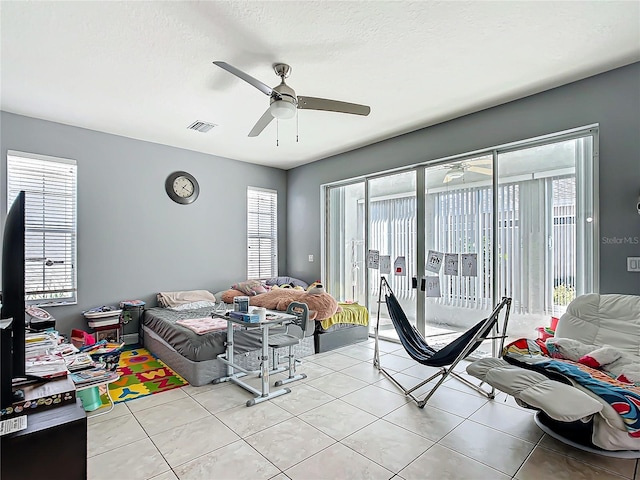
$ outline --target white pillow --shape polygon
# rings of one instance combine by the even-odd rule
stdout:
[[[170,307],[171,310],[178,311],[188,310],[209,307],[216,307],[216,302],[201,300],[203,301],[197,301],[188,303],[173,307]]]
[[[158,304],[163,307],[175,307],[181,305],[198,301],[208,301],[215,302],[216,300],[214,295],[210,292],[206,290],[190,290],[192,291],[160,292],[157,296]]]

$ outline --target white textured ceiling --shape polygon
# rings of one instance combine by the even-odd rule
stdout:
[[[5,111],[285,169],[388,138],[640,60],[640,2],[634,1],[471,1],[248,2],[1,2],[1,108]],[[270,102],[268,96],[212,64],[215,59],[227,62],[273,87],[280,82],[270,66],[277,61],[293,66],[288,83],[299,94],[371,105],[369,117],[314,111],[298,111],[300,142],[295,143],[296,120],[279,121],[279,148],[276,144],[276,122],[272,122],[258,138],[246,136]],[[205,135],[186,129],[195,119],[220,125]]]

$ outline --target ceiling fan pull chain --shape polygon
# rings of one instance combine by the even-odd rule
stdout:
[[[298,143],[299,139],[299,125],[298,121],[299,117],[296,111],[296,143]]]
[[[277,136],[276,141],[276,146],[279,146],[279,123],[277,118],[276,121]]]

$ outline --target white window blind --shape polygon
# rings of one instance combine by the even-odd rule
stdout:
[[[248,269],[248,279],[268,278],[277,276],[277,191],[248,187],[247,194],[247,211]]]
[[[77,166],[76,161],[8,151],[7,160],[7,198],[9,207],[20,191],[25,191],[25,290],[28,303],[38,305],[46,305],[75,303],[77,290],[76,239]]]

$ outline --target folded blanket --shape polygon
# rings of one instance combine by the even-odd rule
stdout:
[[[161,292],[157,294],[157,299],[160,306],[165,307],[174,307],[192,302],[205,301],[215,302],[215,296],[210,292],[206,290],[193,290],[191,291]]]
[[[542,362],[536,363],[534,368],[560,373],[591,391],[607,403],[623,418],[624,425],[630,437],[640,438],[640,388],[619,381],[600,371],[584,365],[567,360],[549,360]]]
[[[176,323],[192,330],[197,334],[202,335],[211,332],[227,330],[227,320],[220,318],[203,317],[205,318],[183,319],[176,321]]]
[[[339,307],[341,307],[342,311],[334,314],[330,317],[325,319],[320,322],[323,329],[327,329],[335,324],[345,323],[359,325],[368,325],[369,316],[368,311],[365,307],[356,303],[338,303]]]
[[[640,357],[622,350],[610,345],[593,345],[585,344],[574,339],[560,338],[551,338],[546,340],[546,344],[549,354],[552,358],[565,359],[580,363],[603,371],[622,382],[636,384],[640,383]]]

